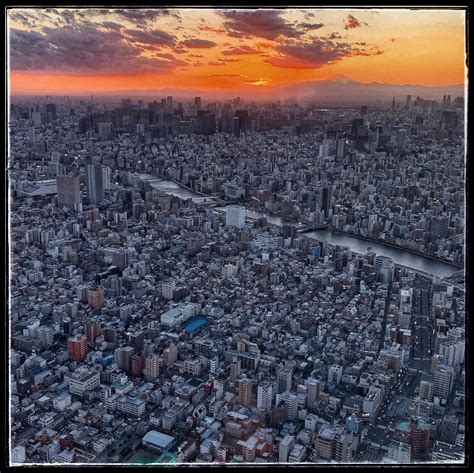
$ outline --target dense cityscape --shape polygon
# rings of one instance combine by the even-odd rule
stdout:
[[[46,463],[82,464],[275,463],[462,463],[465,458],[465,278],[465,158],[463,97],[445,95],[436,100],[411,95],[355,106],[295,101],[210,100],[203,97],[188,98],[12,97],[9,116],[10,256],[10,390],[11,462],[15,464]]]

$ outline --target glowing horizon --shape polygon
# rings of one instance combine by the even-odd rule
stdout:
[[[462,84],[466,81],[465,14],[463,10],[357,9],[199,9],[49,8],[13,8],[8,10],[9,58],[9,83],[11,93],[21,95],[44,94],[64,95],[169,88],[232,91],[246,90],[257,93],[285,83],[326,79],[341,74],[355,81],[436,86]]]

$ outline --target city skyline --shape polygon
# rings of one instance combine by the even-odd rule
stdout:
[[[10,66],[10,90],[12,94],[81,94],[128,90],[171,88],[182,90],[195,89],[262,96],[280,86],[308,81],[319,81],[341,76],[363,83],[419,84],[429,86],[463,85],[466,76],[465,59],[465,15],[463,10],[349,9],[153,9],[60,8],[54,9],[15,8],[8,11]]]

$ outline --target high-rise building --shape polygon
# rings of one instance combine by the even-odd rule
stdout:
[[[257,391],[257,408],[263,412],[270,413],[272,408],[273,398],[273,385],[265,382],[259,385]]]
[[[452,389],[454,382],[455,375],[453,367],[440,364],[433,374],[434,386],[433,395],[442,399],[447,400]]]
[[[174,291],[176,287],[176,283],[173,281],[169,281],[171,282],[163,283],[162,288],[162,296],[166,299],[171,300],[173,299]]]
[[[292,367],[282,367],[277,370],[276,389],[277,394],[285,393],[290,391],[292,386],[292,379],[293,371]]]
[[[88,202],[91,204],[96,205],[100,204],[104,199],[104,177],[103,166],[96,164],[88,164],[86,167],[86,186]]]
[[[102,333],[101,324],[101,320],[96,320],[98,321],[90,321],[86,322],[85,327],[85,332],[87,339],[89,345],[93,344],[96,338],[100,336]]]
[[[288,461],[288,457],[291,450],[295,443],[295,441],[294,437],[286,433],[284,437],[281,441],[278,448],[278,459],[279,463],[284,463]]]
[[[332,204],[332,187],[328,186],[326,186],[320,189],[319,198],[319,209],[325,212],[325,217],[329,216],[328,215],[329,209],[331,208]]]
[[[105,298],[104,297],[104,292],[103,288],[99,287],[95,289],[89,289],[87,292],[87,300],[88,304],[96,310],[98,310],[102,308],[103,307]]]
[[[250,407],[252,403],[253,393],[255,385],[255,381],[244,378],[238,381],[237,385],[238,399],[239,404],[246,407]]]
[[[78,204],[82,203],[79,180],[79,176],[56,176],[57,190],[57,194],[58,206],[68,206],[72,207]]]
[[[307,380],[307,385],[308,407],[311,408],[313,407],[315,402],[319,399],[320,393],[320,381],[316,379],[311,378]]]
[[[78,335],[68,339],[68,352],[69,358],[75,361],[79,361],[85,358],[88,352],[87,337],[84,335]]]
[[[447,443],[451,445],[455,445],[457,436],[458,426],[459,422],[457,417],[453,415],[446,415],[441,422],[441,426],[439,440],[443,442]]]
[[[159,366],[160,358],[156,353],[145,360],[145,367],[143,372],[146,380],[152,382],[158,381],[159,375]]]
[[[226,209],[226,226],[233,226],[239,228],[243,228],[245,225],[245,208],[238,206],[227,206]]]
[[[201,110],[201,97],[195,97],[195,105],[197,111]]]

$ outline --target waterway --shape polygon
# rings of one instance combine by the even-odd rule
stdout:
[[[209,196],[203,196],[193,191],[187,189],[172,181],[168,180],[163,180],[155,176],[148,174],[144,173],[140,173],[140,179],[149,181],[151,187],[155,189],[159,190],[167,194],[173,195],[182,199],[186,200],[191,199],[196,203],[200,203],[217,202],[216,198]]]
[[[349,247],[352,252],[363,254],[367,252],[368,247],[377,254],[393,258],[394,263],[443,278],[447,277],[461,270],[456,266],[419,255],[414,254],[404,250],[391,247],[380,243],[370,242],[352,235],[332,233],[330,230],[317,230],[303,234],[307,237],[314,238],[320,241],[325,241],[332,245],[337,245]],[[154,176],[146,174],[141,174],[142,179],[149,180],[152,187],[166,193],[174,195],[183,199],[187,199],[191,198],[195,203],[201,203],[216,200],[212,197],[206,197],[184,188],[174,182],[167,180],[162,180]],[[285,224],[295,224],[295,222],[277,216],[246,209],[246,218],[254,219],[265,217],[270,224],[277,226],[282,226]],[[215,210],[225,211],[225,206],[215,207]],[[305,224],[297,223],[297,227],[301,227]]]
[[[351,235],[333,233],[328,230],[317,230],[303,234],[306,236],[314,238],[320,241],[324,241],[332,245],[337,245],[347,247],[353,252],[363,254],[367,253],[368,247],[378,255],[390,257],[396,262],[394,263],[428,273],[442,278],[447,277],[457,272],[462,268],[452,265],[408,252],[402,249],[395,248],[386,245],[364,240]]]

